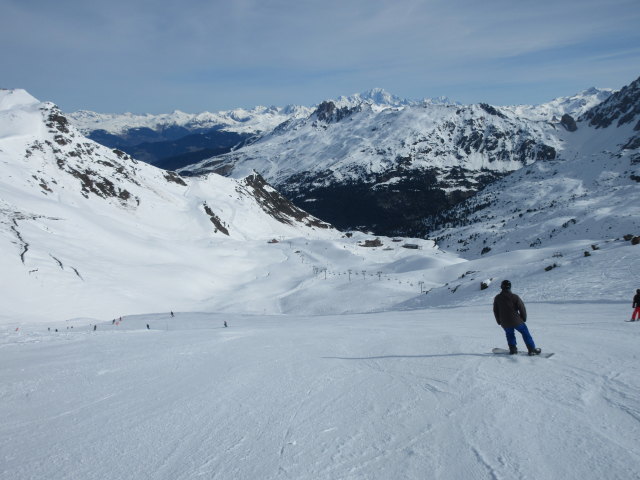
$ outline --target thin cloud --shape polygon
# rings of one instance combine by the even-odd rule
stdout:
[[[11,47],[0,50],[5,86],[29,88],[38,97],[54,100],[67,109],[84,108],[159,112],[175,109],[215,110],[262,103],[274,104],[291,95],[291,102],[314,104],[320,94],[335,96],[381,86],[397,94],[416,98],[441,95],[510,104],[515,90],[482,98],[493,84],[516,83],[524,77],[540,78],[544,72],[549,99],[553,97],[554,78],[561,89],[582,86],[585,80],[618,88],[637,76],[638,55],[628,46],[640,44],[640,4],[635,0],[536,1],[406,0],[232,0],[175,2],[163,0],[92,2],[79,1],[5,0],[0,21],[0,41]],[[520,103],[539,101],[523,89]]]

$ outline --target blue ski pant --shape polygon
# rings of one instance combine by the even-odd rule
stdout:
[[[515,346],[517,345],[515,333],[516,330],[522,335],[524,342],[527,347],[532,349],[536,348],[534,341],[525,323],[523,323],[515,327],[502,327],[505,331],[507,342],[509,346]]]

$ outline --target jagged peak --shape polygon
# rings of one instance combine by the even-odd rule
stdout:
[[[344,118],[363,109],[363,103],[342,105],[341,104],[337,104],[333,101],[324,101],[318,105],[318,106],[311,116],[316,118],[321,121],[328,123],[332,123],[341,121]]]
[[[597,128],[606,128],[618,120],[616,126],[620,127],[625,124],[633,122],[640,114],[640,76],[632,82],[610,96],[606,100],[587,111],[580,119],[582,121],[588,121],[590,126]],[[637,125],[640,126],[640,121]]]

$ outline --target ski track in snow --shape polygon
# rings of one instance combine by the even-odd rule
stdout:
[[[540,347],[557,354],[551,359],[492,355],[491,347],[504,345],[504,336],[494,323],[488,306],[323,317],[178,314],[171,320],[155,314],[125,318],[120,327],[100,323],[96,333],[85,327],[52,334],[42,325],[25,326],[18,333],[5,327],[0,333],[0,415],[0,477],[18,479],[210,478],[215,479],[387,479],[391,478],[566,479],[638,478],[640,467],[640,383],[637,376],[639,325],[622,321],[622,308],[615,304],[575,304],[569,308],[555,304],[531,304],[529,326]],[[220,328],[223,319],[229,321],[229,328]]]

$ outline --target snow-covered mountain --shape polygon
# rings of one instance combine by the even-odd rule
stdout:
[[[40,102],[22,90],[1,90],[0,95],[0,160],[3,172],[0,182],[0,236],[3,291],[11,292],[12,304],[4,311],[6,315],[20,315],[32,298],[40,299],[29,312],[43,316],[50,312],[72,316],[74,312],[85,311],[97,314],[115,301],[135,310],[152,310],[154,301],[173,299],[170,303],[206,302],[206,290],[215,284],[228,282],[229,287],[243,281],[243,259],[234,259],[238,242],[250,240],[263,247],[269,239],[313,236],[318,237],[339,235],[330,226],[295,207],[255,174],[236,180],[217,175],[188,179],[135,160],[122,151],[109,149],[82,136],[53,103]],[[251,250],[243,248],[241,257],[252,255]],[[227,276],[234,270],[233,280]],[[277,255],[271,261],[280,261]]]
[[[108,147],[121,149],[140,160],[170,170],[196,163],[202,159],[223,154],[255,141],[288,120],[308,117],[317,107],[289,105],[285,107],[270,107],[258,106],[248,110],[244,109],[193,114],[176,111],[170,114],[149,115],[119,114],[104,114],[88,111],[80,111],[69,114],[68,118],[84,135]],[[332,100],[340,107],[353,107],[365,103],[377,111],[392,107],[436,103],[453,103],[444,97],[417,101],[407,100],[391,94],[378,87],[368,91]]]
[[[134,114],[130,113],[120,114],[99,113],[90,111],[79,111],[68,114],[69,120],[85,135],[89,135],[93,132],[100,130],[126,138],[127,132],[137,129],[147,129],[159,132],[181,128],[193,133],[212,129],[216,129],[239,133],[247,133],[253,135],[262,132],[268,132],[287,119],[308,115],[312,109],[302,106],[291,105],[284,107],[268,106],[257,106],[249,110],[240,108],[226,111],[214,112],[203,112],[196,114],[185,113],[178,110],[168,114]]]
[[[340,108],[346,107],[351,108],[356,107],[362,104],[369,104],[374,109],[378,111],[391,107],[415,106],[425,104],[459,104],[446,97],[428,98],[420,100],[412,100],[400,97],[389,92],[381,88],[374,88],[367,91],[346,96],[341,96],[330,101]]]
[[[538,105],[519,105],[507,107],[519,116],[534,120],[541,120],[555,123],[559,122],[564,115],[568,115],[575,119],[583,115],[589,110],[609,98],[615,91],[611,89],[596,88],[592,87],[575,95],[564,97],[559,97],[549,102]]]
[[[558,139],[562,145],[562,155],[544,162],[537,162],[502,179],[455,208],[430,218],[425,229],[433,234],[444,248],[460,251],[471,258],[496,250],[500,252],[522,248],[544,246],[585,239],[621,238],[640,235],[640,87],[640,78],[599,104],[583,113],[572,129],[558,130]]]
[[[611,94],[608,90],[589,89],[575,96],[557,99],[544,105],[532,106],[495,107],[485,104],[463,106],[445,102],[390,102],[386,108],[377,108],[374,104],[354,98],[349,102],[325,101],[309,117],[290,120],[252,144],[184,168],[182,172],[190,175],[213,171],[232,176],[242,176],[253,170],[257,171],[297,204],[343,228],[367,228],[382,234],[415,234],[420,230],[419,222],[427,214],[435,214],[451,207],[509,173],[539,161],[548,161],[565,156],[564,133],[572,128],[576,118]]]
[[[144,129],[152,130],[158,133],[184,129],[192,133],[214,129],[243,134],[257,135],[269,132],[282,123],[291,119],[308,117],[317,106],[310,107],[291,104],[284,107],[270,106],[257,106],[249,110],[241,108],[216,112],[204,112],[193,114],[182,112],[178,110],[168,114],[136,114],[128,113],[120,114],[100,113],[83,110],[66,114],[69,120],[82,134],[89,136],[97,131],[103,131],[126,140],[128,132]],[[444,97],[414,101],[398,97],[380,88],[375,88],[367,91],[335,99],[334,103],[342,107],[347,106],[351,107],[364,103],[374,105],[378,108],[396,107],[426,103],[454,103]]]
[[[269,131],[288,119],[309,115],[310,108],[291,105],[286,107],[269,107],[259,106],[249,110],[237,109],[213,113],[207,112],[192,114],[176,111],[170,114],[151,115],[119,114],[104,114],[88,111],[74,112],[68,115],[69,120],[86,136],[108,147],[120,149],[145,162],[171,170],[197,161],[203,158],[224,153]]]
[[[351,107],[340,107],[332,101],[321,103],[309,118],[291,120],[253,144],[224,155],[217,156],[181,170],[192,175],[214,171],[236,177],[254,170],[259,172],[298,205],[303,205],[316,215],[330,219],[337,226],[343,228],[363,227],[386,234],[413,233],[414,223],[428,211],[436,212],[451,206],[509,172],[538,160],[555,158],[560,145],[547,121],[524,120],[509,110],[483,105],[460,106],[448,104],[427,104],[377,109],[366,103]]]

